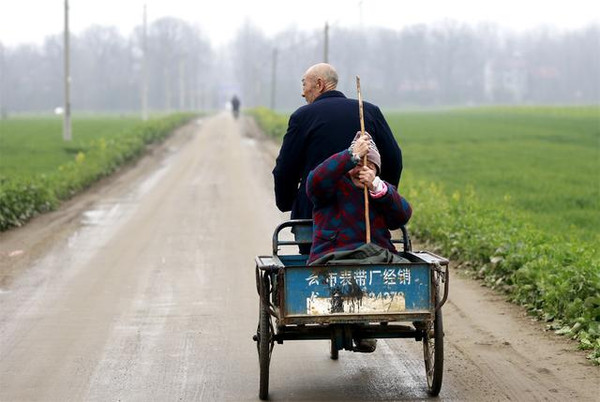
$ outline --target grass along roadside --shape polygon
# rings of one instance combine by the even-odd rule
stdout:
[[[408,229],[419,238],[433,245],[494,288],[506,293],[511,300],[524,306],[558,333],[578,339],[580,347],[590,351],[589,358],[600,364],[600,266],[598,245],[599,209],[599,116],[597,107],[569,108],[528,107],[524,108],[492,108],[385,114],[402,147],[405,164],[401,187],[415,210]],[[272,138],[280,139],[285,132],[288,116],[278,115],[265,108],[254,113],[259,124]]]
[[[64,200],[87,187],[97,180],[110,174],[124,164],[140,156],[148,144],[160,141],[165,138],[176,128],[192,118],[194,114],[177,114],[136,123],[127,120],[117,129],[114,121],[107,119],[108,123],[104,124],[102,119],[74,122],[74,127],[88,125],[88,130],[75,131],[81,138],[65,145],[61,137],[56,135],[56,126],[51,120],[47,126],[48,131],[43,131],[43,120],[32,119],[29,126],[26,121],[13,124],[10,132],[1,121],[0,142],[2,157],[2,169],[0,173],[0,230],[22,225],[34,215],[54,209]],[[44,150],[32,153],[31,150],[40,148],[45,145]]]
[[[448,256],[473,276],[483,280],[486,285],[507,294],[510,300],[526,307],[529,312],[548,323],[548,328],[557,332],[577,339],[581,349],[590,350],[589,358],[596,364],[600,364],[600,260],[593,244],[569,241],[557,234],[544,232],[528,220],[526,215],[520,216],[509,208],[491,207],[481,201],[473,190],[468,190],[463,193],[456,191],[448,197],[442,185],[415,179],[404,192],[414,208],[409,230],[415,237],[424,240],[442,254]],[[410,181],[413,175],[409,174],[403,180]]]
[[[111,116],[76,117],[72,121],[74,137],[72,141],[66,143],[62,138],[62,118],[53,116],[24,116],[0,120],[0,177],[7,178],[23,177],[47,173],[72,160],[80,152],[86,153],[94,140],[101,138],[107,140],[116,139],[128,134],[126,133],[141,122],[138,116],[128,116],[123,117]]]

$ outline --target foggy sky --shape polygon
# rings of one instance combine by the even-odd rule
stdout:
[[[77,34],[94,24],[117,27],[122,35],[130,35],[135,26],[141,24],[143,7],[146,3],[149,23],[166,16],[181,18],[198,26],[214,45],[221,45],[231,40],[246,20],[259,27],[268,36],[272,36],[294,25],[303,30],[309,30],[324,26],[325,22],[338,28],[371,27],[384,27],[396,29],[420,23],[428,24],[446,19],[473,24],[486,22],[519,31],[542,25],[549,25],[561,29],[579,28],[599,19],[596,2],[589,0],[555,1],[535,0],[505,0],[501,2],[475,2],[470,0],[436,1],[429,0],[411,1],[387,0],[308,0],[295,2],[275,0],[234,1],[230,0],[208,1],[168,0],[70,0],[70,19],[71,31]],[[46,36],[63,32],[63,0],[0,0],[0,43],[11,46],[28,42],[41,44]]]

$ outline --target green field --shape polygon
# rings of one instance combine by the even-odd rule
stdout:
[[[590,108],[517,108],[476,109],[441,112],[401,113],[387,113],[387,119],[402,146],[406,176],[400,185],[410,187],[414,179],[441,184],[447,194],[474,192],[481,202],[504,209],[511,209],[544,231],[561,233],[570,238],[585,242],[600,240],[600,109]]]
[[[596,364],[600,364],[600,156],[600,108],[594,107],[560,108],[524,107],[520,108],[483,108],[433,112],[387,113],[388,119],[403,149],[405,168],[399,191],[407,196],[414,209],[409,228],[411,232],[455,261],[490,286],[506,293],[510,300],[525,306],[531,313],[548,322],[548,327],[558,333],[578,339],[581,348],[593,350],[589,356]]]
[[[600,362],[600,107],[524,107],[480,108],[410,112],[385,112],[386,117],[402,148],[404,168],[399,190],[413,206],[413,215],[408,225],[409,232],[428,247],[450,258],[467,272],[507,295],[509,299],[524,306],[534,315],[548,322],[548,328],[579,341],[580,348],[591,350],[589,356],[596,365]],[[265,109],[251,111],[265,132],[279,140],[284,135],[288,116],[275,114]]]
[[[139,117],[127,117],[103,116],[97,117],[74,118],[72,124],[72,142],[65,142],[62,138],[62,117],[18,117],[0,121],[0,177],[20,177],[50,172],[57,169],[61,165],[73,160],[80,151],[86,152],[92,140],[101,138],[110,139],[125,135],[129,129],[140,123]]]
[[[81,117],[73,119],[72,140],[67,142],[62,139],[62,121],[57,117],[18,117],[0,121],[0,231],[23,225],[32,216],[54,209],[63,201],[91,185],[101,178],[109,175],[123,165],[143,154],[147,145],[163,140],[176,128],[191,119],[195,115],[188,113],[180,113],[171,115],[154,117],[146,122],[134,117]]]

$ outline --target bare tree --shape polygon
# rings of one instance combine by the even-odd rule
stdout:
[[[355,96],[355,75],[359,74],[363,82],[363,97],[385,107],[399,107],[409,105],[447,105],[543,103],[599,104],[600,100],[600,42],[600,24],[593,24],[585,28],[563,32],[546,27],[519,34],[507,32],[491,25],[473,26],[447,21],[441,24],[408,26],[400,30],[373,28],[368,30],[343,28],[331,25],[328,31],[328,59],[338,70],[341,79],[338,88],[350,96]],[[323,60],[324,37],[322,28],[309,32],[291,27],[268,39],[258,27],[246,21],[230,44],[214,50],[200,27],[176,18],[162,18],[149,25],[147,43],[148,100],[150,109],[158,111],[209,109],[222,106],[234,93],[241,97],[244,106],[269,105],[274,98],[279,109],[292,110],[302,104],[300,78],[308,66]],[[140,108],[142,26],[137,27],[126,38],[113,27],[93,26],[72,37],[73,110],[134,112]],[[62,103],[61,81],[63,45],[60,35],[48,36],[43,45],[0,46],[0,113],[28,111],[49,112]],[[277,61],[272,60],[276,48]]]

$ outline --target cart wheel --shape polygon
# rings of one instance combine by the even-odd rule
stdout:
[[[426,371],[429,395],[437,396],[441,389],[443,373],[443,331],[442,312],[439,308],[435,314],[434,323],[428,322],[425,335],[423,339],[424,358]]]
[[[331,340],[330,343],[330,358],[333,360],[337,360],[339,356],[339,351],[337,348],[335,340]]]
[[[260,370],[260,378],[259,399],[264,400],[268,399],[269,376],[269,369],[271,353],[273,345],[273,331],[269,314],[265,307],[261,303],[258,333],[258,347]]]

